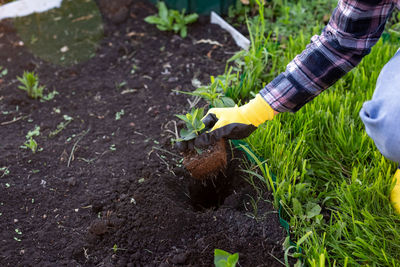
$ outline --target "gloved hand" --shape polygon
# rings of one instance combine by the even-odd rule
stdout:
[[[390,197],[391,202],[397,213],[400,214],[400,166],[395,173],[393,177],[394,187],[391,192]]]
[[[196,139],[178,144],[178,149],[182,151],[194,149],[193,146],[199,147],[203,147],[211,145],[215,143],[222,138],[229,139],[242,139],[249,136],[259,125],[268,120],[272,120],[275,114],[274,110],[269,105],[262,97],[259,93],[255,98],[245,105],[239,107],[237,106],[229,108],[211,108],[202,120],[208,130],[201,134]]]

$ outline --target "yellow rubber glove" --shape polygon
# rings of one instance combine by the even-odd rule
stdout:
[[[250,135],[259,125],[268,120],[272,120],[275,112],[263,98],[260,94],[257,94],[255,98],[245,105],[239,107],[237,106],[229,108],[211,108],[202,120],[206,127],[206,129],[211,129],[200,135],[194,140],[194,145],[200,147],[208,146],[213,144],[222,138],[229,139],[242,139]]]
[[[391,192],[390,199],[392,203],[393,206],[398,214],[400,214],[400,167],[395,173],[393,179],[393,183],[394,181],[395,185]]]

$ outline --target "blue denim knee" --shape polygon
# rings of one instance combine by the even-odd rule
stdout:
[[[376,146],[385,157],[396,162],[400,163],[400,48],[395,55],[385,66],[380,73],[372,99],[364,103],[362,108],[360,111],[360,116],[365,125],[367,134],[374,140]]]

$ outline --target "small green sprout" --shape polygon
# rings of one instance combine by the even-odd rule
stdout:
[[[214,252],[214,263],[216,267],[235,267],[239,259],[239,255],[238,253],[232,254],[220,249],[215,249]]]
[[[190,24],[194,22],[198,19],[198,15],[194,13],[193,14],[185,15],[185,10],[184,10],[180,13],[177,11],[173,10],[172,12],[172,16],[173,16],[175,20],[175,24],[173,25],[173,29],[175,33],[178,33],[179,32],[181,37],[184,38],[187,36],[187,24]]]
[[[123,114],[124,116],[124,111],[122,108],[121,111],[117,112],[115,115],[115,120],[120,120],[122,116]]]
[[[52,90],[54,91],[48,93],[48,94],[43,96],[41,100],[41,102],[43,102],[51,100],[57,95],[59,94],[56,90]]]
[[[184,38],[187,36],[187,25],[194,22],[198,19],[198,15],[194,13],[193,14],[185,15],[185,9],[181,13],[176,10],[168,10],[168,9],[164,2],[158,2],[157,6],[158,8],[158,15],[149,16],[145,18],[146,23],[155,24],[158,29],[162,31],[173,31],[177,34],[179,32],[181,37]]]
[[[117,244],[113,244],[115,245],[111,248],[115,254],[118,250],[125,250],[127,249],[119,248],[118,248]]]
[[[136,73],[136,71],[140,68],[135,64],[133,64],[131,70],[131,72],[130,72],[132,75]]]
[[[28,132],[27,136],[26,134],[26,139],[30,139],[32,137],[41,135],[40,134],[40,126],[38,126],[36,125],[34,129]]]
[[[21,83],[23,85],[18,86],[18,88],[27,92],[29,97],[33,98],[34,99],[38,99],[43,97],[43,91],[45,87],[43,86],[39,86],[39,77],[33,72],[24,72],[23,76],[21,77],[17,77],[17,78]]]
[[[204,114],[204,109],[202,108],[193,108],[190,113],[188,113],[185,115],[176,115],[178,118],[184,121],[186,125],[186,130],[185,128],[181,129],[180,134],[180,138],[177,139],[177,141],[187,141],[196,138],[201,132],[205,127],[205,126],[201,119],[203,118]]]
[[[115,83],[115,87],[118,89],[120,89],[126,85],[127,85],[127,82],[125,81],[123,81],[119,83]]]
[[[25,142],[23,146],[21,146],[21,148],[28,149],[30,149],[34,155],[37,152],[37,148],[38,146],[36,141],[31,137],[30,138],[30,139]]]
[[[1,66],[0,67],[0,78],[1,78],[7,75],[8,73],[8,69],[4,68]]]
[[[35,136],[39,136],[40,134],[40,126],[38,126],[36,125],[34,129],[28,132],[26,136],[26,140],[24,144],[20,147],[24,149],[30,149],[34,154],[38,151],[38,145],[36,141],[35,141],[33,137]]]
[[[49,133],[49,138],[55,137],[55,136],[63,130],[70,124],[73,119],[73,118],[67,115],[63,115],[64,121],[60,122],[57,126],[57,129],[54,130]]]
[[[9,174],[10,172],[8,167],[1,167],[0,170],[0,172],[4,173],[0,176],[0,178]]]

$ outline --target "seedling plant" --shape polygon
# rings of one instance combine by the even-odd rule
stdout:
[[[238,262],[239,258],[239,254],[238,253],[232,254],[220,249],[215,249],[214,252],[214,263],[215,267],[235,267]]]
[[[31,137],[26,141],[25,141],[24,145],[20,147],[26,149],[30,149],[34,155],[37,152],[38,148],[37,142]]]
[[[1,176],[0,177],[1,178],[9,174],[10,173],[9,168],[10,167],[0,167],[0,172],[2,172]]]
[[[217,177],[217,175],[227,167],[227,157],[225,141],[220,139],[218,142],[207,147],[200,147],[193,146],[194,152],[191,150],[183,152],[184,156],[183,160],[183,164],[194,179],[202,180]],[[193,110],[185,115],[177,115],[177,117],[184,121],[187,127],[180,130],[180,137],[177,141],[183,142],[191,140],[197,137],[206,128],[202,121],[204,110],[202,109],[191,109]]]
[[[232,98],[227,96],[229,92],[230,88],[230,84],[235,80],[236,76],[231,74],[229,72],[225,75],[221,75],[216,78],[214,76],[210,76],[211,82],[209,85],[201,86],[192,92],[181,91],[177,91],[177,92],[190,95],[199,97],[203,99],[213,107],[234,107],[235,103]]]
[[[39,136],[40,134],[40,128],[39,126],[35,126],[35,129],[31,131],[30,130],[26,136],[26,140],[22,146],[21,147],[21,148],[26,149],[30,149],[34,155],[37,151],[39,151],[37,142],[35,140],[33,137],[35,136]]]
[[[26,91],[29,97],[35,99],[39,99],[43,97],[43,91],[45,87],[39,85],[39,77],[33,72],[27,72],[25,71],[22,77],[17,77],[18,81],[23,85],[18,86],[19,89]]]
[[[194,13],[193,14],[185,15],[185,9],[181,12],[174,10],[169,10],[164,2],[158,2],[157,6],[158,8],[158,15],[153,15],[145,18],[146,23],[155,24],[158,29],[162,31],[174,31],[175,33],[179,33],[182,38],[185,38],[187,35],[187,25],[193,23],[198,19],[198,15]]]
[[[0,66],[0,78],[1,78],[7,75],[8,73],[8,69],[4,68],[5,67]]]
[[[203,118],[204,114],[204,109],[200,108],[193,108],[190,113],[188,113],[185,115],[179,115],[181,114],[176,115],[178,118],[185,122],[186,128],[182,128],[180,131],[180,137],[176,140],[179,141],[188,141],[193,139],[197,137],[205,127],[205,126],[201,119]]]

